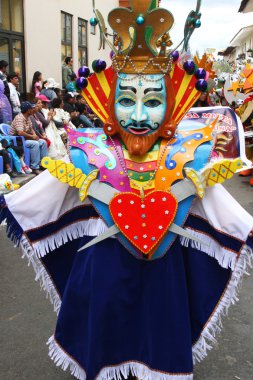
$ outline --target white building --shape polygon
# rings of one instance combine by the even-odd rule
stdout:
[[[232,50],[233,55],[233,59],[236,60],[243,61],[246,63],[253,63],[253,25],[242,28],[239,31],[233,38],[230,43],[230,46],[235,48]]]
[[[237,34],[233,38],[230,42],[230,45],[223,51],[218,54],[224,56],[224,59],[229,62],[233,62],[238,61],[244,64],[247,63],[253,63],[253,25],[241,28]],[[246,13],[253,12],[253,0],[242,0],[239,8],[238,12],[242,13]]]
[[[242,0],[241,3],[240,7],[238,12],[244,13],[253,12],[253,0]]]
[[[93,0],[0,0],[0,60],[6,60],[9,64],[9,72],[13,71],[19,72],[22,79],[21,84],[23,91],[30,92],[32,78],[35,71],[39,71],[43,73],[43,78],[53,77],[57,82],[62,83],[61,72],[62,62],[65,56],[73,56],[74,68],[76,72],[81,65],[87,65],[91,67],[92,61],[96,59],[102,59],[110,63],[110,49],[105,44],[102,50],[98,51],[99,42],[100,38],[99,27],[92,28],[89,23],[90,18],[94,17],[93,10]],[[96,8],[100,10],[106,21],[109,11],[119,5],[119,0],[95,0]]]

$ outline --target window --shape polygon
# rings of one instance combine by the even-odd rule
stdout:
[[[12,30],[16,32],[23,32],[23,15],[22,11],[23,7],[23,0],[11,0],[12,18],[11,20],[12,24]]]
[[[1,1],[0,2],[0,29],[6,30],[10,30],[10,7],[9,0],[3,0]]]
[[[83,65],[87,66],[88,61],[87,52],[87,21],[82,19],[78,18],[78,63],[79,67],[83,66]]]
[[[0,29],[8,31],[18,32],[19,33],[23,33],[23,0],[0,0]]]
[[[8,68],[8,72],[16,71],[19,75],[20,81],[19,90],[22,92],[25,88],[24,45],[24,36],[23,7],[23,0],[0,0],[0,60],[6,60],[9,64]]]
[[[66,56],[72,56],[72,15],[62,12],[61,13],[61,57],[63,62]]]
[[[9,52],[10,48],[8,39],[0,36],[0,60],[4,60],[8,62],[9,62],[9,58],[10,54]]]

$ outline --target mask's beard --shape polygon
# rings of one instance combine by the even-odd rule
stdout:
[[[143,155],[149,151],[152,146],[153,146],[159,137],[159,132],[157,131],[145,136],[137,136],[133,134],[129,133],[125,131],[121,128],[118,128],[118,133],[119,133],[122,140],[126,146],[128,151],[131,155]]]

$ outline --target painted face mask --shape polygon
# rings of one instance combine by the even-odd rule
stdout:
[[[165,82],[161,75],[151,75],[147,76],[141,80],[137,78],[131,80],[135,75],[123,75],[123,79],[119,79],[117,83],[115,105],[115,115],[118,123],[123,131],[138,136],[146,136],[151,134],[158,130],[164,120],[166,112],[166,95]]]
[[[147,75],[142,78],[138,78],[134,75],[130,74],[122,74],[118,80],[116,87],[114,113],[118,125],[117,129],[120,136],[129,151],[130,154],[137,155],[145,154],[154,144],[159,137],[160,130],[165,118],[167,106],[166,84],[164,78],[159,75]]]

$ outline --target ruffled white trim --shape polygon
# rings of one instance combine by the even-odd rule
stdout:
[[[107,367],[103,368],[96,377],[96,380],[122,380],[122,377],[127,379],[130,374],[134,376],[138,377],[139,380],[193,380],[193,374],[167,374],[152,370],[145,365],[141,363],[132,361],[133,362],[129,362],[123,363],[117,366]],[[49,355],[56,365],[61,367],[65,372],[69,367],[71,374],[80,380],[86,380],[86,375],[85,371],[81,368],[79,364],[76,362],[69,356],[63,350],[55,340],[54,336],[49,338],[48,343],[49,347]]]
[[[123,378],[127,379],[130,374],[136,377],[140,380],[193,380],[193,374],[168,374],[153,370],[141,363],[135,362],[128,362],[122,364],[118,366],[108,367],[102,369],[96,378],[96,380],[121,380],[123,375]]]
[[[41,289],[45,291],[47,297],[50,301],[54,307],[54,311],[58,314],[61,306],[61,300],[57,291],[50,277],[45,268],[42,264],[40,260],[36,255],[33,249],[27,239],[23,235],[20,242],[20,246],[23,253],[22,258],[26,258],[28,261],[28,266],[32,265],[36,275],[35,281],[39,281]]]
[[[219,245],[219,243],[213,239],[211,237],[199,232],[197,232],[189,228],[185,228],[189,233],[195,237],[206,243],[205,245],[198,242],[190,239],[186,237],[181,237],[180,240],[182,245],[186,247],[190,245],[194,248],[207,254],[212,257],[216,259],[222,267],[227,269],[230,268],[234,270],[237,263],[238,255],[234,252],[227,249]]]
[[[105,232],[108,228],[102,219],[98,218],[92,218],[86,221],[82,221],[71,224],[48,237],[37,242],[33,243],[33,247],[34,251],[38,258],[42,258],[43,257],[50,252],[60,247],[68,242],[83,236],[97,236]]]
[[[199,362],[203,360],[207,355],[209,350],[213,349],[212,345],[216,343],[216,335],[221,332],[222,324],[222,317],[227,315],[229,307],[233,304],[238,301],[238,288],[240,287],[242,280],[244,274],[248,275],[250,274],[246,271],[250,268],[252,268],[253,250],[249,247],[245,245],[242,250],[240,255],[236,263],[235,268],[231,275],[231,278],[226,289],[224,294],[221,299],[215,311],[209,320],[202,332],[200,337],[193,347],[193,363]]]
[[[49,346],[49,355],[56,365],[56,366],[60,367],[65,371],[69,368],[71,375],[75,376],[77,379],[81,380],[85,380],[86,378],[86,374],[84,370],[80,367],[80,365],[64,352],[63,349],[59,346],[55,340],[54,336],[53,336],[51,337],[50,337],[47,343]]]

